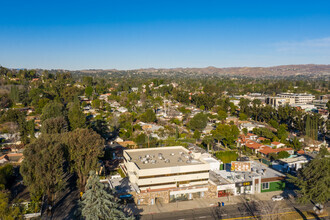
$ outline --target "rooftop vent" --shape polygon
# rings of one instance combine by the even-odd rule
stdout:
[[[180,156],[178,159],[178,162],[183,162],[182,158]]]
[[[162,153],[159,153],[158,155],[158,159],[163,160],[164,158]]]
[[[170,161],[171,160],[167,159],[166,158],[165,163],[170,163]]]
[[[174,156],[174,153],[170,153],[171,156]]]

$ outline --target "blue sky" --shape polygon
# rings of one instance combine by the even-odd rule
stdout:
[[[201,1],[170,0],[164,1],[159,0],[149,1],[140,0],[130,1],[122,0],[109,1],[90,0],[72,1],[0,0],[0,65],[12,68],[40,68],[87,69],[91,68],[102,69],[126,69],[143,68],[202,67],[213,66],[220,67],[243,66],[269,66],[291,64],[330,64],[330,1],[296,1],[292,0],[280,1],[246,1],[233,0]]]

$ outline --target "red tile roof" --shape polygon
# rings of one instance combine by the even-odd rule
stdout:
[[[299,154],[304,154],[305,153],[304,150],[300,150],[296,152]]]
[[[253,141],[247,141],[245,145],[249,148],[252,149],[259,149],[264,145],[255,142]]]
[[[286,151],[293,150],[292,148],[281,148],[273,149],[269,147],[264,147],[264,148],[259,151],[259,152],[267,155],[271,153],[277,153],[282,151]]]

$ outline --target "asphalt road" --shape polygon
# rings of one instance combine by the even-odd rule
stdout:
[[[252,202],[226,206],[222,207],[215,207],[196,209],[154,214],[145,215],[141,217],[141,220],[208,220],[231,219],[251,219],[255,216],[259,216],[268,215],[272,213],[278,213],[291,214],[296,212],[300,214],[302,219],[306,219],[305,218],[302,212],[312,210],[313,206],[312,204],[307,205],[303,205],[292,203],[289,201],[274,202],[272,201],[263,201],[262,203],[256,204]]]

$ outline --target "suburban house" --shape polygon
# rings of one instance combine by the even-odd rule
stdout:
[[[275,142],[271,142],[271,146],[275,148],[281,148],[285,147],[285,144],[279,142],[273,141]]]
[[[305,164],[309,162],[309,160],[304,156],[298,156],[296,157],[281,159],[278,160],[279,164],[278,168],[279,167],[281,169],[278,169],[282,172],[288,172],[297,171],[303,167],[304,165]]]
[[[18,165],[22,162],[24,158],[23,153],[11,153],[7,154],[0,156],[0,162],[1,166],[3,164],[10,163],[14,165]]]
[[[278,148],[274,149],[270,147],[264,146],[266,147],[264,147],[260,150],[259,151],[260,154],[264,156],[269,156],[269,154],[273,153],[277,154],[282,151],[286,151],[291,155],[295,154],[294,153],[294,150],[291,148]]]

